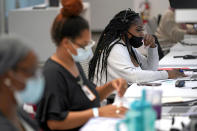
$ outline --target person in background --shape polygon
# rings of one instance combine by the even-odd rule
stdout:
[[[123,107],[118,107],[114,105],[107,105],[100,108],[100,101],[104,99],[112,92],[116,90],[121,98],[126,91],[127,85],[125,80],[120,78],[112,81],[102,86],[96,86],[86,78],[82,69],[78,62],[86,59],[92,56],[92,52],[91,48],[93,43],[91,40],[90,29],[87,21],[79,15],[83,9],[82,0],[62,0],[61,2],[63,7],[60,12],[56,17],[53,23],[51,30],[51,35],[53,40],[57,47],[55,53],[48,59],[43,68],[44,75],[46,80],[45,93],[38,106],[37,111],[36,117],[40,124],[43,129],[48,131],[53,130],[65,130],[74,131],[78,130],[83,125],[91,118],[100,116],[103,117],[121,117],[126,113],[127,109]]]
[[[173,7],[173,1],[175,0],[169,0],[170,6],[168,10],[162,16],[161,20],[157,29],[155,33],[156,37],[157,36],[161,46],[164,53],[165,54],[167,54],[172,46],[178,42],[179,42],[184,39],[184,35],[187,34],[197,34],[197,32],[193,27],[193,25],[190,25],[178,23],[175,20],[175,7]]]
[[[156,80],[181,77],[185,75],[177,70],[167,71],[157,71],[159,59],[157,46],[156,46],[154,37],[148,34],[144,34],[143,23],[138,13],[135,12],[130,9],[127,10],[124,10],[115,15],[106,27],[102,33],[97,46],[93,57],[90,62],[89,69],[89,79],[98,85],[102,85],[116,78],[120,77],[125,79],[129,84],[141,82],[155,81]],[[138,52],[135,48],[138,48],[144,44],[148,49],[148,55],[149,56],[145,57]]]
[[[0,130],[5,131],[28,131],[39,130],[39,127],[36,121],[33,121],[26,112],[23,111],[22,107],[25,102],[28,103],[35,104],[41,97],[44,90],[44,79],[34,78],[36,75],[37,62],[37,58],[34,52],[29,47],[25,46],[26,42],[25,42],[18,37],[10,35],[5,35],[0,37]]]

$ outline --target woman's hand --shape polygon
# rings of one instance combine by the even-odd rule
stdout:
[[[128,87],[128,85],[126,81],[127,80],[125,80],[121,78],[117,79],[116,79],[110,82],[111,87],[117,91],[119,96],[122,97],[123,96],[125,92]]]
[[[188,29],[186,33],[189,34],[190,34],[193,35],[191,34],[196,35],[197,33],[197,31],[193,29]]]
[[[168,73],[168,78],[170,79],[174,79],[180,77],[186,77],[186,74],[185,76],[184,72],[181,71],[176,69],[177,70],[171,70],[167,71]]]
[[[152,35],[148,34],[145,34],[144,39],[144,46],[150,46],[151,48],[155,48],[156,47],[155,43],[155,39]]]
[[[109,104],[109,105],[104,106],[99,108],[99,116],[104,117],[123,117],[127,111],[128,109],[122,106],[120,107],[118,107],[114,105]]]

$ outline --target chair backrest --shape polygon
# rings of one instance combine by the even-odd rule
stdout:
[[[159,13],[157,20],[157,25],[159,26],[162,15],[160,14]]]
[[[148,20],[148,21],[145,25],[145,30],[146,30],[148,34],[154,34],[156,32],[157,28],[159,25],[162,15],[160,14],[157,16],[155,16]]]

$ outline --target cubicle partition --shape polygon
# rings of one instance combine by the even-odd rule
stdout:
[[[60,11],[60,7],[50,7],[39,9],[33,9],[33,7],[30,7],[26,8],[16,9],[9,12],[8,17],[8,27],[9,33],[13,33],[19,35],[23,37],[31,43],[29,46],[37,53],[41,63],[46,61],[55,51],[55,45],[52,41],[50,35],[50,31],[52,23],[56,16],[59,12]],[[84,5],[84,10],[81,15],[89,22],[90,22],[90,7],[89,3],[85,2]]]

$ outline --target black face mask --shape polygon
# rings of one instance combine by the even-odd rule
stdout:
[[[127,32],[131,35],[132,35],[132,39],[131,37],[129,40],[130,45],[134,47],[134,48],[138,48],[142,46],[143,44],[142,39],[143,41],[143,37],[137,37],[130,33],[131,32]]]

